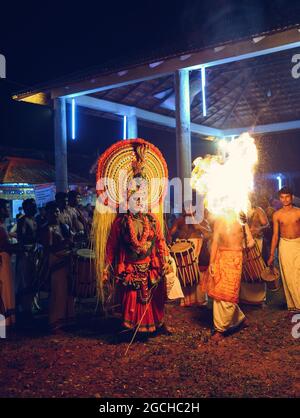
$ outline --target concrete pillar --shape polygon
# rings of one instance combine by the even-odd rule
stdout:
[[[177,175],[182,180],[191,176],[192,165],[191,160],[191,142],[190,119],[190,98],[189,75],[189,71],[186,69],[175,71],[175,82],[176,126],[176,137],[177,159]]]
[[[56,192],[66,192],[68,189],[68,182],[67,159],[67,137],[66,114],[66,102],[64,98],[55,98],[54,101],[54,119],[55,153],[55,162],[56,184]]]
[[[127,131],[127,138],[130,139],[137,138],[138,136],[137,118],[136,115],[132,115],[127,117],[127,122],[128,126]]]

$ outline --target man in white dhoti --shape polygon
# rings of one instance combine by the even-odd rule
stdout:
[[[10,326],[14,325],[15,321],[15,298],[13,284],[13,278],[11,262],[10,255],[11,246],[9,242],[9,238],[4,223],[5,219],[9,217],[8,203],[5,199],[0,199],[0,314],[5,317],[5,325]]]
[[[270,255],[268,262],[269,267],[273,264],[276,250],[279,240],[279,258],[281,274],[288,309],[292,311],[300,311],[300,209],[293,206],[293,196],[292,192],[289,188],[285,187],[279,191],[279,198],[283,206],[283,207],[274,213],[273,218],[273,234]]]

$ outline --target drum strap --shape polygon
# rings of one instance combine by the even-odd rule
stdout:
[[[247,241],[247,237],[245,225],[244,223],[242,226],[244,241],[245,249],[247,253],[248,250]]]

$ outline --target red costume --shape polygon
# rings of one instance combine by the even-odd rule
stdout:
[[[157,212],[162,219],[163,209],[163,200],[167,189],[168,175],[167,165],[160,151],[152,144],[140,138],[118,141],[110,147],[99,157],[96,176],[97,207],[94,213],[93,226],[93,232],[96,266],[98,278],[98,294],[104,305],[108,306],[112,299],[113,294],[122,308],[123,325],[130,329],[135,329],[139,332],[154,332],[163,324],[165,291],[164,270],[167,265],[165,258],[168,254],[168,249],[165,243],[159,218],[151,212]],[[110,278],[116,286],[107,286],[107,281]],[[107,297],[107,291],[112,293]]]
[[[120,215],[114,220],[107,243],[106,250],[106,263],[112,267],[117,284],[117,293],[122,307],[123,325],[128,328],[133,328],[138,326],[138,332],[153,332],[162,325],[164,313],[165,286],[162,277],[162,268],[164,264],[164,257],[168,255],[168,250],[161,229],[158,218],[154,215],[149,213],[145,214],[140,213],[136,215],[130,214]],[[138,223],[142,223],[143,227],[142,235],[135,231]]]

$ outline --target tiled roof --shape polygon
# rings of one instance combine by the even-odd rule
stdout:
[[[55,183],[55,168],[51,165],[44,161],[35,159],[14,157],[4,157],[0,163],[0,184],[9,183],[21,183],[36,184]],[[82,184],[87,183],[87,180],[69,172],[69,184]]]

